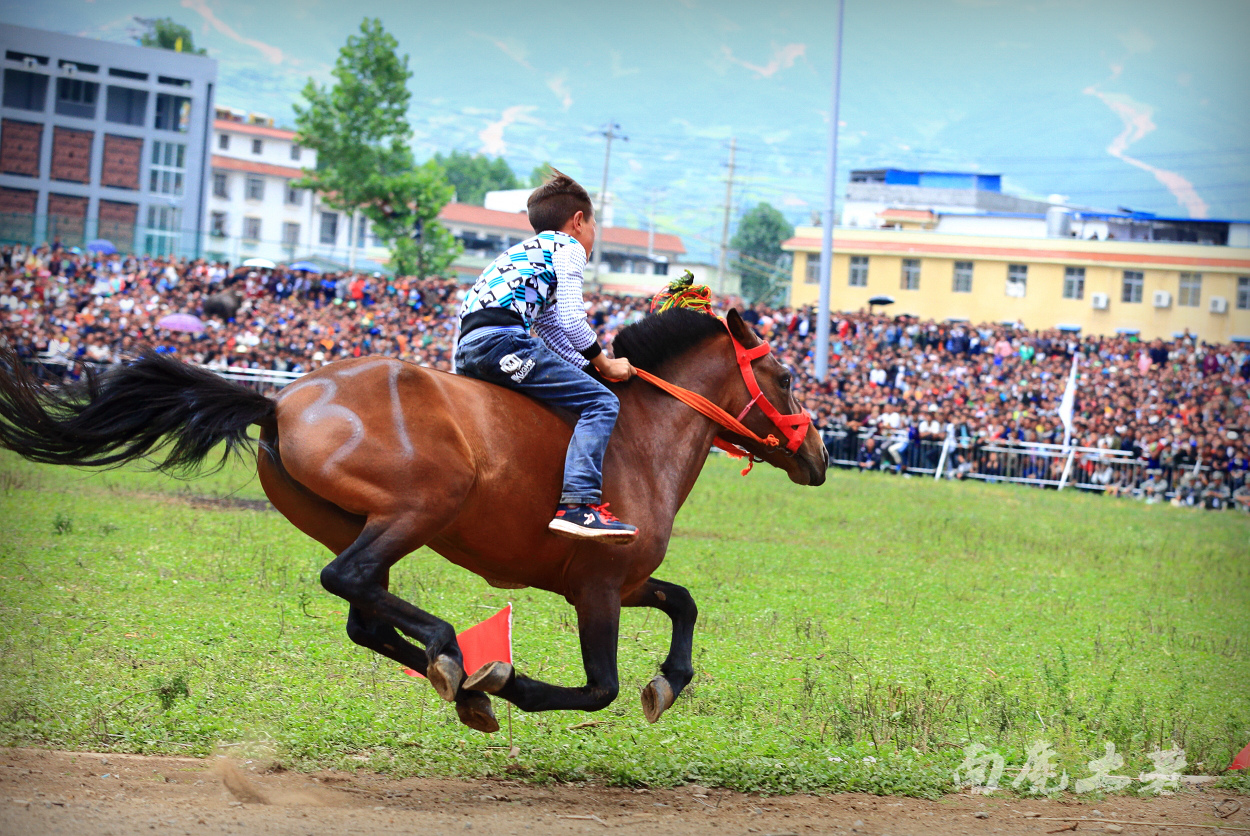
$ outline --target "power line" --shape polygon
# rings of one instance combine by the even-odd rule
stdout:
[[[736,138],[731,138],[723,222],[717,276],[717,292],[723,292],[728,247],[730,216],[732,205],[732,198],[736,151],[737,147]]]

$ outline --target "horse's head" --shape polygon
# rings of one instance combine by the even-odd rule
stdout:
[[[801,442],[792,454],[787,448],[787,442],[782,429],[773,423],[758,406],[753,406],[740,420],[758,435],[766,438],[770,433],[782,441],[778,447],[769,447],[729,432],[721,433],[730,441],[742,447],[763,461],[786,472],[794,483],[817,486],[825,481],[828,462],[827,451],[816,427],[809,422]],[[801,413],[805,409],[794,393],[794,373],[771,352],[751,361],[751,368],[763,397],[784,416]],[[731,309],[725,317],[729,333],[748,351],[761,345],[762,341],[735,310]],[[736,387],[741,398],[725,408],[732,414],[740,413],[753,400],[745,381],[740,380]]]

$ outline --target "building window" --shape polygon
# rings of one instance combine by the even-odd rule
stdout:
[[[60,115],[84,118],[94,118],[99,83],[73,78],[57,78],[55,112]]]
[[[153,193],[181,196],[183,192],[186,144],[161,141],[152,141],[152,148],[149,189]]]
[[[213,183],[212,192],[214,197],[226,199],[229,199],[228,184],[228,175],[224,172],[213,172]]]
[[[248,176],[246,183],[246,198],[249,200],[264,200],[264,178],[256,176]]]
[[[259,241],[261,236],[261,219],[256,217],[245,217],[243,220],[243,238],[252,241]]]
[[[334,245],[337,239],[338,213],[332,212],[322,212],[320,218],[320,231],[319,240],[322,245]]]
[[[655,262],[653,265],[653,275],[668,275],[668,262]],[[384,245],[384,242],[375,238],[375,243],[380,246]]]
[[[969,261],[954,261],[952,291],[956,293],[971,293],[972,289],[973,271],[973,262]]]
[[[105,120],[110,122],[135,126],[143,126],[145,119],[147,96],[147,91],[110,85],[107,89]]]
[[[1202,275],[1198,273],[1181,273],[1179,283],[1178,306],[1198,307],[1200,301]]]
[[[1124,303],[1141,303],[1142,301],[1144,282],[1144,274],[1140,271],[1125,270],[1123,273],[1122,292],[1121,301]]]
[[[902,259],[901,277],[900,286],[902,290],[918,290],[920,285],[920,259]]]
[[[42,112],[46,106],[47,76],[13,69],[5,69],[4,77],[3,107]]]
[[[1078,267],[1066,267],[1065,272],[1062,297],[1066,299],[1081,300],[1084,295],[1085,273],[1084,268]]]
[[[145,237],[145,251],[151,255],[164,256],[176,254],[179,237],[180,217],[180,209],[166,206],[149,205],[147,217],[147,233]]]
[[[218,136],[218,150],[229,150],[230,144],[230,135],[223,133]]]
[[[866,287],[868,278],[868,256],[853,256],[850,258],[849,273],[849,286],[856,287]]]
[[[225,237],[227,234],[226,228],[227,224],[227,213],[216,211],[211,213],[211,223],[210,230],[212,235],[218,237]]]
[[[366,244],[367,221],[367,217],[361,214],[357,219],[357,228],[355,237],[353,243],[357,246],[362,246]],[[634,272],[631,266],[630,272]]]
[[[1242,310],[1246,310],[1250,309],[1250,277],[1243,276],[1238,278],[1237,283],[1236,308]]]
[[[809,253],[806,258],[805,283],[810,284],[815,284],[819,282],[819,271],[820,265],[819,256]]]
[[[287,222],[283,224],[282,239],[283,244],[289,247],[296,246],[299,242],[300,224],[296,223]]]
[[[292,184],[293,181],[287,181],[285,191],[285,200],[286,204],[294,206],[302,205],[303,189],[295,188]]]
[[[1007,283],[1016,287],[1008,289],[1008,295],[1023,297],[1025,294],[1027,286],[1028,266],[1023,264],[1009,264],[1007,270]]]
[[[292,144],[290,148],[290,159],[293,161],[299,161],[301,157],[302,149],[299,144]]]
[[[261,154],[263,151],[263,141],[260,139],[252,139],[252,154]]]
[[[156,98],[156,113],[154,123],[154,127],[158,129],[186,133],[189,129],[191,106],[191,100],[186,97],[167,94],[158,94]]]

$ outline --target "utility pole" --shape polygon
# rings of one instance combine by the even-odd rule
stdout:
[[[735,167],[736,147],[736,136],[731,141],[728,168],[727,185],[721,241],[717,275],[717,293],[722,294],[724,290],[729,238],[729,230],[732,201],[732,192]]]
[[[600,271],[601,267],[605,226],[605,214],[611,145],[614,138],[618,138],[628,142],[628,137],[618,133],[620,125],[611,120],[604,130],[597,132],[606,139],[605,156],[601,189],[599,197],[599,205],[596,211],[597,216],[595,220],[598,226],[598,234],[593,255],[593,280],[597,290],[600,289]]]
[[[837,0],[837,26],[835,40],[834,70],[831,101],[826,198],[822,221],[822,247],[819,268],[819,297],[817,315],[817,335],[815,349],[815,376],[819,382],[827,381],[829,367],[830,337],[830,289],[833,255],[833,228],[835,212],[837,148],[839,113],[840,72],[842,52],[844,0]]]

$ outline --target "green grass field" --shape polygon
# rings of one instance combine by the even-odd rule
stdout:
[[[330,556],[271,511],[197,503],[193,497],[262,498],[250,468],[240,466],[189,484],[134,470],[94,474],[32,465],[0,455],[0,744],[177,754],[240,753],[297,769],[362,767],[400,775],[500,775],[657,786],[685,782],[769,792],[855,790],[932,796],[953,789],[951,774],[969,743],[982,743],[1006,757],[1008,782],[1035,740],[1051,743],[1074,780],[1110,741],[1125,757],[1124,775],[1149,769],[1148,752],[1175,744],[1185,749],[1190,773],[1219,773],[1250,737],[1250,518],[1011,487],[835,472],[822,489],[800,489],[764,467],[742,480],[734,464],[714,457],[681,516],[661,578],[689,586],[701,609],[692,686],[656,726],[646,725],[636,696],[668,648],[668,621],[656,611],[625,611],[621,637],[622,697],[599,714],[512,714],[510,729],[520,757],[510,759],[504,703],[495,702],[505,729],[490,738],[464,728],[429,686],[347,640],[343,627],[346,605],[321,590],[317,573]],[[392,576],[394,589],[463,630],[511,600],[515,605],[515,656],[520,670],[566,685],[583,682],[572,609],[546,592],[497,590],[426,551],[401,562]]]

